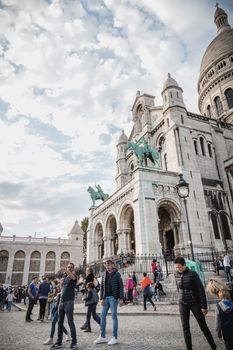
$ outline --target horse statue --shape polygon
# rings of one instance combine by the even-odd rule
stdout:
[[[137,143],[134,143],[130,141],[128,141],[127,148],[133,150],[137,157],[140,165],[143,166],[143,162],[145,162],[145,166],[147,166],[147,157],[153,163],[156,169],[159,169],[160,167],[160,155],[158,151],[149,147],[148,142],[144,137]]]
[[[87,190],[89,193],[91,197],[93,204],[94,208],[95,206],[95,201],[100,199],[100,200],[104,201],[110,196],[106,193],[104,193],[100,185],[95,185],[95,186],[97,190],[97,191],[91,186],[89,186]]]

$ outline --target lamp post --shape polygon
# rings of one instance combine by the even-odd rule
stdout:
[[[180,179],[178,184],[176,186],[179,197],[183,199],[185,208],[187,222],[188,230],[189,241],[191,252],[192,260],[195,261],[193,247],[191,232],[190,227],[189,218],[187,208],[187,202],[186,198],[189,197],[189,185],[183,178],[183,174],[179,174]]]

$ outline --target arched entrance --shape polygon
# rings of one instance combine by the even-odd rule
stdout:
[[[107,230],[110,241],[110,255],[117,255],[118,249],[118,240],[117,229],[117,225],[115,217],[112,215],[108,218],[107,225]]]
[[[178,249],[180,239],[178,230],[179,222],[180,222],[178,214],[179,212],[174,203],[167,201],[163,202],[165,203],[161,203],[158,209],[159,223],[159,238],[163,253],[167,257],[172,258]]]
[[[121,236],[121,243],[120,252],[126,253],[124,252],[136,253],[136,246],[135,233],[134,218],[134,214],[132,206],[128,204],[123,207],[120,217],[120,225],[122,233]]]
[[[102,259],[104,255],[104,247],[103,232],[103,228],[101,224],[102,223],[98,223],[95,229],[95,237],[97,238],[97,242],[98,252],[97,259]]]

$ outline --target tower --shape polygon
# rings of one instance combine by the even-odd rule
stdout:
[[[117,189],[121,188],[125,184],[126,184],[127,173],[126,154],[127,145],[128,139],[124,132],[124,130],[122,130],[122,134],[120,136],[116,148],[117,146],[117,153],[116,166],[117,172],[115,180],[116,180],[117,185]]]

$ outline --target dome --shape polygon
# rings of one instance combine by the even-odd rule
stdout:
[[[221,15],[227,15],[225,11],[221,8],[220,8],[217,6],[214,16],[215,21],[217,19],[215,18]]]
[[[178,82],[177,84],[176,80],[171,77],[170,73],[168,73],[168,77],[163,86],[163,91],[169,87],[179,87]]]
[[[200,78],[216,61],[216,63],[222,59],[227,56],[232,52],[233,54],[233,29],[229,29],[219,34],[210,44],[205,52],[203,57],[202,60],[200,70]]]
[[[125,145],[128,141],[128,138],[127,137],[124,133],[124,130],[122,130],[122,133],[119,138],[118,143],[119,144],[125,143]]]

